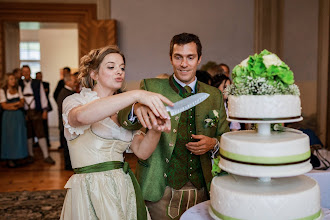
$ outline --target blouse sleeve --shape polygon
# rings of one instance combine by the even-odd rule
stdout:
[[[133,141],[133,138],[137,135],[141,135],[145,136],[146,134],[146,129],[144,128],[139,129],[141,130],[134,130],[133,132],[132,139]],[[133,153],[133,152],[130,147],[132,145],[130,144],[129,144],[126,150],[126,153]]]
[[[0,103],[6,102],[6,99],[5,94],[3,89],[0,89]]]
[[[64,129],[65,127],[71,135],[75,135],[73,134],[79,135],[84,133],[84,131],[88,129],[92,125],[85,125],[77,127],[75,127],[71,126],[68,122],[68,116],[70,111],[74,108],[88,103],[96,99],[98,99],[96,92],[88,91],[87,92],[92,94],[86,94],[86,91],[83,91],[79,94],[75,94],[71,95],[64,99],[63,104],[63,112],[62,116],[64,125]]]

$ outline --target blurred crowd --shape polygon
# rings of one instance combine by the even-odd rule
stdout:
[[[31,68],[27,65],[23,65],[22,68],[15,68],[12,72],[5,74],[0,91],[0,97],[1,141],[0,150],[1,160],[5,160],[8,167],[13,168],[27,165],[35,161],[34,153],[35,147],[40,147],[43,157],[44,164],[55,164],[54,160],[49,154],[49,148],[51,145],[49,137],[48,120],[48,114],[53,108],[49,99],[50,85],[48,82],[44,81],[42,72],[37,72],[34,79],[31,78]],[[58,83],[53,96],[58,106],[59,122],[62,122],[61,113],[61,106],[65,97],[79,91],[80,89],[78,81],[78,72],[72,73],[70,67],[66,67],[61,70],[63,71],[62,78]],[[65,168],[71,170],[71,164],[63,134],[63,128],[62,123],[59,123],[60,136],[61,144],[59,148],[64,148]]]

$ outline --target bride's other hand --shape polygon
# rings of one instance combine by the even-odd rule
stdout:
[[[137,95],[138,95],[137,99],[137,103],[138,102],[147,106],[148,106],[155,116],[158,117],[165,119],[170,119],[170,117],[168,113],[164,104],[164,103],[170,106],[173,106],[173,103],[168,99],[162,95],[160,94],[147,91],[143,90],[138,90]]]
[[[171,121],[170,119],[166,119],[156,118],[157,124],[158,125],[154,125],[153,124],[152,129],[157,131],[160,132],[164,132],[169,133],[171,130]]]

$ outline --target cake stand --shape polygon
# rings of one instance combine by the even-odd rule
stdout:
[[[322,219],[323,214],[320,207],[320,190],[316,181],[309,177],[302,175],[310,171],[313,168],[309,161],[309,139],[307,135],[298,130],[294,130],[283,132],[271,132],[271,123],[289,123],[301,121],[302,117],[283,120],[241,120],[228,118],[228,121],[233,121],[241,123],[257,123],[257,131],[238,131],[225,133],[222,137],[220,147],[220,158],[219,167],[223,170],[227,171],[229,175],[217,177],[212,180],[211,189],[211,203],[209,209],[210,216],[215,219],[266,219],[270,220],[285,219],[310,219],[317,220]],[[290,152],[299,152],[293,158],[290,154]],[[303,154],[303,161],[298,157]],[[307,153],[301,154],[300,149]],[[252,151],[255,154],[249,155]],[[258,149],[263,152],[258,153]]]

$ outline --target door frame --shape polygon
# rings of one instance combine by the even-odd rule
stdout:
[[[90,49],[88,44],[86,42],[86,32],[91,21],[97,20],[97,4],[61,4],[29,3],[0,3],[0,78],[4,78],[3,77],[5,70],[5,48],[4,25],[5,22],[19,22],[23,21],[28,22],[57,22],[78,23],[78,38],[79,58],[88,53]],[[114,43],[116,43],[116,36],[114,36]]]

